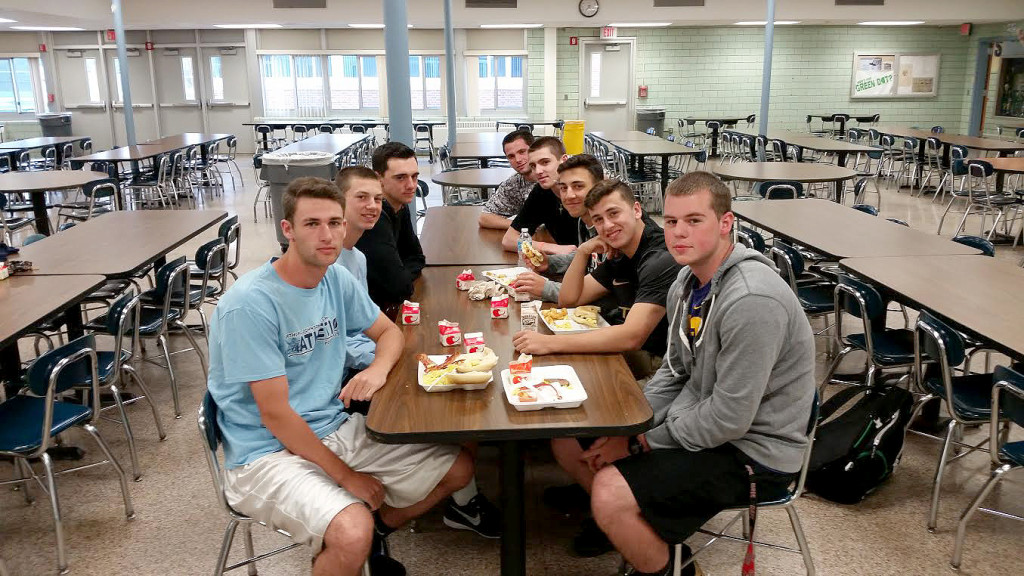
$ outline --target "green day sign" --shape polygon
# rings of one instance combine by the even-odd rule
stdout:
[[[894,87],[894,71],[877,72],[873,72],[858,70],[854,85],[854,96],[883,96],[892,94]]]

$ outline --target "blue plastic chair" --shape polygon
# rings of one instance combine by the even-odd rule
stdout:
[[[980,250],[985,256],[994,257],[995,255],[995,247],[992,242],[982,237],[969,235],[961,235],[953,237],[952,241]]]
[[[737,237],[739,242],[745,246],[761,253],[765,253],[767,249],[766,243],[762,235],[756,231],[748,227],[742,226],[737,226]]]
[[[57,435],[73,427],[81,427],[96,441],[105,457],[104,461],[64,470],[60,473],[92,467],[98,464],[109,463],[118,475],[127,520],[134,518],[134,510],[124,471],[95,427],[100,413],[92,407],[100,406],[99,383],[94,335],[86,335],[42,355],[29,367],[26,377],[28,390],[34,395],[17,395],[0,404],[0,455],[13,458],[18,478],[1,484],[21,484],[27,500],[31,502],[32,498],[28,491],[30,480],[41,481],[29,465],[29,460],[39,458],[44,468],[47,493],[54,518],[58,569],[62,574],[68,570],[61,513],[52,460],[46,451],[52,444]],[[58,401],[56,397],[85,381],[90,383],[87,404]]]
[[[803,257],[796,248],[777,240],[772,247],[770,253],[782,277],[790,286],[808,318],[826,317],[825,329],[815,332],[816,337],[827,333],[832,324],[827,319],[828,315],[836,311],[833,298],[834,284],[826,278],[807,273]]]
[[[854,209],[873,216],[878,216],[879,213],[877,208],[873,206],[866,204],[855,204],[851,207]]]
[[[804,188],[802,183],[795,181],[776,181],[774,182],[762,182],[758,184],[757,189],[758,194],[767,200],[780,199],[793,199],[806,197],[804,192]]]

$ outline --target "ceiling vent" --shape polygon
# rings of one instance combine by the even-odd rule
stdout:
[[[835,6],[884,6],[884,0],[835,0]]]
[[[513,9],[517,8],[517,0],[465,0],[465,8],[509,8]]]
[[[304,9],[325,9],[327,0],[273,0],[273,8],[278,9],[293,9],[297,8]]]
[[[705,0],[655,0],[653,5],[655,8],[666,7],[701,7],[705,5]]]

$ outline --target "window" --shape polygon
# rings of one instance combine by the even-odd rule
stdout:
[[[85,58],[84,61],[89,97],[89,102],[102,102],[99,86],[99,78],[96,65],[96,58]]]
[[[224,84],[222,66],[222,56],[210,56],[211,91],[212,100],[221,101],[225,100],[224,91]]]
[[[318,56],[294,56],[296,87],[297,113],[300,117],[309,116],[322,116],[325,112],[325,100],[322,67],[322,59]]]
[[[330,55],[328,59],[328,70],[330,97],[330,106],[332,110],[372,110],[379,108],[379,82],[377,76],[376,56],[340,55]]]
[[[263,93],[267,116],[286,116],[294,113],[296,108],[295,97],[295,83],[292,73],[291,56],[285,55],[270,55],[261,57],[261,73],[263,88]]]
[[[117,60],[113,60],[111,63],[113,70],[114,68],[115,76],[116,102],[123,103],[123,95],[122,82],[121,69],[119,64]]]
[[[412,110],[439,110],[441,106],[440,61],[440,56],[410,56],[410,81]]]
[[[590,68],[589,72],[590,76],[590,98],[599,98],[601,91],[601,60],[602,54],[599,52],[592,52],[591,57]]]
[[[185,101],[196,101],[193,62],[193,58],[190,56],[182,56],[181,61],[182,75]]]
[[[36,101],[32,65],[38,66],[37,62],[32,62],[27,58],[2,58],[0,62],[0,112],[17,113],[28,113],[36,111]]]
[[[525,58],[521,56],[479,56],[478,61],[478,71],[479,77],[477,97],[480,109],[485,110],[524,109],[525,100],[525,76],[524,72]]]

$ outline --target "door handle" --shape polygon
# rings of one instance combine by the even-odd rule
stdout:
[[[589,99],[584,99],[584,107],[591,106],[600,106],[598,105],[607,106],[626,105],[628,101],[624,100],[611,100],[593,101],[589,101]]]

